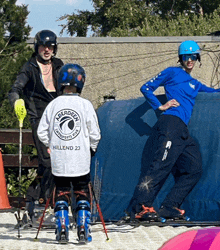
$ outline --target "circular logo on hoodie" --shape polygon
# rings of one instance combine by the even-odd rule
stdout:
[[[79,115],[76,111],[69,109],[63,109],[56,113],[56,114],[54,118],[54,133],[61,139],[65,141],[68,141],[73,139],[79,135],[81,128],[81,120]]]

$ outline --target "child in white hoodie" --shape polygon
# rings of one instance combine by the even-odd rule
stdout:
[[[68,242],[69,238],[68,232],[69,230],[68,207],[70,196],[70,190],[72,184],[76,200],[76,211],[77,233],[80,241],[87,242],[92,240],[90,232],[90,214],[89,191],[88,185],[90,181],[90,168],[91,158],[95,153],[101,136],[96,113],[91,102],[79,96],[83,88],[85,80],[85,71],[80,65],[74,64],[66,64],[60,70],[58,78],[58,89],[64,93],[49,103],[44,112],[37,131],[39,139],[45,144],[50,154],[51,160],[52,173],[54,177],[56,188],[55,210],[56,222],[56,240],[62,243]]]

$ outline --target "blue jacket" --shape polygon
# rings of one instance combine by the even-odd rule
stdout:
[[[189,120],[190,120],[194,104],[195,104],[195,99],[199,91],[200,92],[210,92],[208,93],[216,92],[220,92],[220,89],[215,89],[208,87],[192,77],[192,76],[184,71],[182,67],[169,67],[160,73],[155,77],[146,83],[141,87],[141,91],[152,107],[155,110],[159,108],[162,105],[157,98],[153,93],[159,86],[164,86],[166,95],[168,100],[175,99],[180,103],[180,106],[170,108],[162,113],[165,115],[173,115],[178,117],[183,120],[184,124],[188,124]]]

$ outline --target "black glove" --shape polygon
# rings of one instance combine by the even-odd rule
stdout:
[[[97,151],[95,151],[91,148],[90,147],[91,157],[94,157],[96,152]]]

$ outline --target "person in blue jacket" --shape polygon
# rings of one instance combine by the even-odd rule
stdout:
[[[158,215],[165,218],[183,218],[185,211],[180,208],[181,204],[199,180],[202,174],[202,161],[199,146],[190,135],[187,126],[192,114],[194,104],[198,92],[219,92],[220,89],[214,89],[206,86],[197,80],[193,78],[190,74],[194,67],[197,60],[200,62],[200,48],[196,42],[188,40],[181,43],[178,50],[180,66],[167,68],[142,86],[140,90],[154,110],[159,110],[163,112],[156,123],[153,128],[154,143],[153,148],[153,159],[150,164],[149,168],[144,176],[141,176],[133,197],[134,197],[129,205],[131,214],[137,219],[144,220],[158,219]],[[158,213],[157,213],[152,205],[157,195],[171,171],[174,176],[175,183],[171,190],[162,203]],[[167,101],[165,104],[161,104],[154,92],[159,86],[163,86],[165,90]]]

